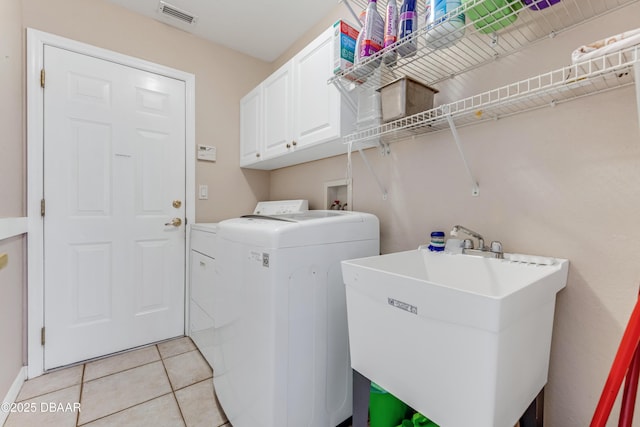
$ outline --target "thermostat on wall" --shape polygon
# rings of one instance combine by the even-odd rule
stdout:
[[[216,161],[216,147],[211,146],[201,145],[199,144],[197,147],[197,157],[199,160],[212,161]]]

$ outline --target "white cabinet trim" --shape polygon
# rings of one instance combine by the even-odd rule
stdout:
[[[26,217],[16,217],[14,218],[0,218],[0,240],[8,239],[9,238],[27,233],[28,229],[28,221]]]

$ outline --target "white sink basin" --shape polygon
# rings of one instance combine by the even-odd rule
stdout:
[[[349,332],[352,367],[443,427],[512,427],[520,417],[547,381],[548,368],[556,293],[567,284],[568,260],[520,256],[513,259],[536,260],[544,265],[422,250],[416,250],[342,262],[343,279],[346,285]]]

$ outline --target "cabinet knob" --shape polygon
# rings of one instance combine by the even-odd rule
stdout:
[[[294,140],[292,143],[293,146],[296,146],[297,144],[296,140],[295,142]]]
[[[256,153],[256,157],[259,158],[260,157],[260,153]]]
[[[286,146],[287,149],[291,148],[291,144],[287,143]]]

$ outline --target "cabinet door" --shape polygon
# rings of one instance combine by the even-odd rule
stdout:
[[[329,28],[305,48],[294,58],[295,76],[294,104],[296,107],[294,119],[295,127],[295,136],[298,147],[336,139],[340,137],[340,121],[341,107],[339,91],[333,86],[327,83],[328,79],[333,76],[332,65],[333,29]]]
[[[215,260],[198,252],[191,250],[191,284],[189,316],[190,335],[198,348],[210,364],[213,362],[213,328],[214,324],[213,317],[213,292],[215,269]]]
[[[290,61],[283,66],[270,76],[262,83],[263,89],[263,112],[264,122],[263,126],[264,132],[264,151],[262,155],[263,158],[269,158],[286,153],[291,147],[293,131],[293,108],[292,104],[293,100],[292,92],[293,88],[292,75],[292,62]]]
[[[241,99],[240,106],[240,166],[255,164],[261,157],[262,123],[262,85],[261,84]]]
[[[213,292],[215,272],[215,260],[198,252],[191,250],[191,302],[196,304],[212,319],[214,310],[213,303]]]

